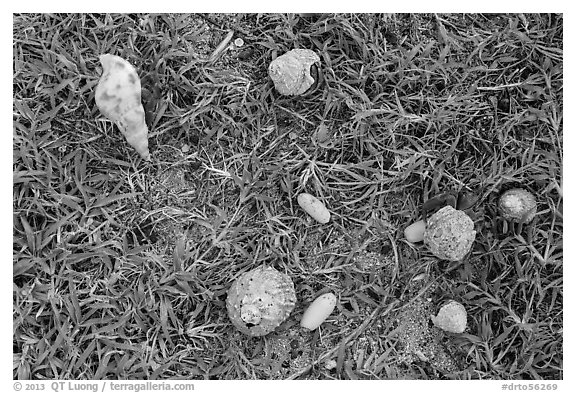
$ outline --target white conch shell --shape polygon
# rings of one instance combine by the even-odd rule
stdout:
[[[98,57],[103,67],[103,72],[95,91],[95,99],[100,112],[116,124],[128,142],[144,159],[149,160],[150,156],[148,145],[148,130],[145,120],[145,113],[141,101],[141,87],[140,80],[135,69],[130,63],[118,56],[108,54],[104,54]]]
[[[320,58],[314,51],[307,49],[293,49],[272,61],[269,66],[269,74],[274,83],[275,87],[281,94],[288,95],[302,95],[313,85],[315,81],[310,72],[311,66],[316,63],[320,63]]]

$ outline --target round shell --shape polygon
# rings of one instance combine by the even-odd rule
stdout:
[[[333,311],[337,302],[336,296],[332,293],[326,293],[316,298],[308,307],[304,313],[301,320],[301,326],[308,329],[313,330],[319,327],[328,317]]]
[[[437,316],[432,316],[431,319],[435,326],[452,333],[462,333],[466,329],[467,319],[467,314],[463,305],[455,301],[451,301],[439,309]]]
[[[429,218],[426,224],[426,228],[424,234],[424,242],[431,252],[437,257],[441,259],[453,261],[458,261],[462,260],[472,247],[476,233],[473,222],[467,214],[462,211],[457,210],[450,206],[445,206]]]
[[[511,221],[528,223],[534,218],[537,210],[537,203],[533,194],[523,189],[515,188],[516,189],[511,189],[503,193],[499,199],[498,206],[501,213],[504,218]]]
[[[311,50],[307,49],[294,49],[276,58],[270,63],[268,71],[276,89],[280,94],[293,96],[305,94],[314,84],[316,79],[311,75],[311,70],[312,66],[320,62],[319,56]]]
[[[251,336],[262,336],[271,332],[288,318],[295,306],[296,300],[294,285],[290,277],[270,267],[262,266],[243,274],[234,282],[229,290],[226,303],[229,316],[232,322],[241,332]]]

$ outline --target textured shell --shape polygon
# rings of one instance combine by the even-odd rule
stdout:
[[[523,189],[517,188],[504,192],[499,199],[498,206],[501,213],[504,218],[511,221],[528,223],[535,217],[537,209],[537,203],[533,194]]]
[[[409,242],[414,243],[423,241],[425,229],[426,229],[426,222],[423,220],[419,220],[406,227],[404,231],[404,236]]]
[[[439,309],[437,316],[432,316],[431,319],[435,326],[452,333],[462,333],[466,329],[467,319],[467,315],[465,307],[461,304],[455,301],[451,301]]]
[[[116,124],[130,145],[134,147],[143,158],[148,160],[150,156],[148,145],[148,130],[145,120],[145,113],[141,101],[141,84],[135,68],[128,62],[120,57],[108,54],[103,54],[99,58],[103,68],[103,72],[95,91],[95,97],[96,103],[101,113]]]
[[[302,317],[300,325],[305,328],[313,330],[319,327],[328,317],[333,311],[335,307],[337,299],[333,293],[326,293],[316,298],[307,308]]]
[[[472,247],[476,233],[473,222],[467,214],[462,211],[457,210],[450,206],[445,206],[429,218],[426,224],[426,229],[424,233],[424,242],[431,252],[437,257],[441,259],[453,261],[458,261],[462,260]]]
[[[271,78],[278,92],[285,95],[302,95],[313,85],[315,81],[311,74],[311,68],[313,64],[321,62],[319,56],[314,52],[308,49],[294,49],[276,58],[270,63],[268,71]]]
[[[296,300],[294,285],[290,277],[270,267],[263,266],[243,274],[234,282],[229,290],[226,303],[229,316],[232,322],[242,333],[252,336],[262,336],[271,332],[289,317],[295,306]],[[251,323],[255,320],[246,321],[247,310],[259,312],[259,323]]]
[[[317,221],[324,224],[329,222],[331,215],[329,211],[321,201],[317,198],[311,195],[312,194],[303,193],[297,196],[297,201],[301,208]]]

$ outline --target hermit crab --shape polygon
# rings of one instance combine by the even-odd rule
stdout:
[[[235,280],[228,292],[226,303],[229,316],[232,322],[242,333],[252,336],[263,336],[271,332],[287,319],[295,307],[296,299],[294,285],[290,277],[271,267],[262,266],[243,274]]]
[[[150,160],[150,153],[148,147],[148,129],[145,119],[145,112],[141,100],[141,83],[135,68],[127,61],[116,55],[104,54],[98,57],[103,67],[103,72],[95,91],[95,101],[101,113],[116,124],[130,145],[146,160]]]
[[[268,70],[269,75],[272,80],[277,91],[283,95],[294,96],[299,96],[311,93],[318,85],[322,77],[319,66],[320,62],[320,58],[314,51],[307,49],[294,49],[278,57],[270,63]]]

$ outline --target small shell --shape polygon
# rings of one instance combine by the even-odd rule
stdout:
[[[303,314],[300,325],[310,330],[314,330],[320,326],[328,317],[333,311],[335,307],[337,299],[333,293],[326,293],[316,298],[309,306]]]
[[[432,316],[431,319],[435,326],[452,333],[462,333],[466,329],[467,319],[467,315],[465,307],[461,304],[453,300],[439,309],[437,316]]]
[[[426,227],[424,234],[424,242],[431,252],[437,257],[441,259],[453,261],[461,261],[471,249],[476,235],[474,228],[474,223],[467,214],[450,206],[445,206],[433,215],[427,220]]]
[[[315,197],[307,193],[303,193],[297,196],[297,201],[301,208],[305,211],[317,221],[324,224],[329,222],[331,215],[329,211],[321,201]]]
[[[419,220],[406,227],[404,231],[404,235],[407,240],[412,243],[421,242],[424,238],[424,234],[426,227],[426,222],[423,220]]]
[[[135,68],[125,60],[117,56],[109,54],[103,54],[99,58],[103,68],[103,72],[95,91],[95,101],[101,113],[116,124],[130,145],[134,147],[144,159],[149,160],[150,156],[148,148],[148,130],[145,120],[145,114],[141,99],[141,84]]]
[[[527,223],[531,221],[535,216],[537,209],[537,203],[533,194],[523,189],[515,188],[507,191],[502,194],[499,200],[498,207],[504,218],[511,221]]]
[[[276,89],[280,94],[293,96],[305,94],[316,82],[311,73],[311,67],[315,64],[320,62],[320,58],[314,51],[307,49],[294,49],[278,57],[270,63],[268,71]]]
[[[232,322],[241,332],[251,336],[262,336],[271,332],[288,318],[295,306],[296,300],[294,285],[290,277],[271,267],[262,266],[243,274],[233,283],[228,292],[226,303],[229,316]]]

